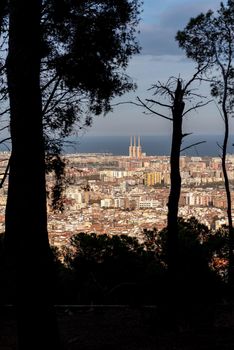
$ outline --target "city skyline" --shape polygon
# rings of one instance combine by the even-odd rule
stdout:
[[[188,22],[190,18],[195,16],[210,9],[216,11],[220,4],[220,0],[211,0],[191,2],[190,0],[168,0],[162,1],[144,0],[139,28],[140,32],[138,39],[142,49],[139,55],[134,56],[130,61],[126,73],[131,77],[138,87],[135,92],[128,93],[119,98],[113,100],[113,111],[104,116],[94,117],[92,127],[86,130],[84,134],[91,135],[130,135],[139,134],[143,135],[152,134],[171,134],[172,125],[169,121],[156,116],[143,114],[143,109],[132,104],[125,104],[125,102],[135,102],[138,95],[143,99],[150,96],[152,92],[147,90],[154,84],[159,81],[165,83],[170,76],[179,77],[185,80],[190,78],[193,75],[195,64],[186,58],[185,53],[179,48],[177,43],[174,38],[178,30],[182,30]],[[184,121],[184,132],[204,133],[209,134],[222,133],[223,127],[223,122],[215,102],[211,102],[209,105],[190,114]],[[198,87],[198,92],[209,97],[209,86],[202,85]],[[230,122],[230,133],[234,133],[234,125],[232,119]]]

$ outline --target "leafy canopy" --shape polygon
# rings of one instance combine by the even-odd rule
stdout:
[[[187,57],[191,58],[200,65],[206,64],[207,66],[205,78],[210,82],[211,88],[211,94],[218,99],[218,103],[225,104],[225,112],[232,113],[234,101],[233,97],[234,89],[234,69],[233,65],[234,55],[234,4],[233,0],[228,0],[226,7],[222,2],[219,9],[216,14],[210,10],[204,14],[202,13],[196,17],[191,19],[183,31],[179,31],[176,36],[176,40],[178,41],[180,47],[185,50]]]

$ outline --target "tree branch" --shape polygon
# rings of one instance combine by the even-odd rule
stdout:
[[[0,140],[0,144],[1,144],[7,141],[11,140],[11,137],[7,137],[7,138]]]
[[[146,99],[147,102],[149,102],[160,105],[160,106],[172,109],[172,106],[165,104],[162,103],[158,101],[151,99]]]
[[[0,132],[10,127],[8,126],[10,125],[7,125],[5,126],[1,128],[0,127]]]
[[[41,92],[45,91],[58,77],[58,75],[56,75],[52,78],[50,78],[52,79],[48,81],[45,85],[41,87]]]
[[[8,107],[7,109],[2,112],[0,112],[0,116],[1,116],[11,111],[10,110]],[[0,130],[1,132],[1,128]]]
[[[182,134],[182,138],[184,138],[190,135],[192,135],[192,133],[184,133],[186,134]]]
[[[142,107],[142,104],[137,103],[132,101],[125,101],[123,102],[118,102],[114,104],[111,105],[111,107],[113,107],[126,104],[132,104],[139,107]]]
[[[173,102],[175,98],[173,94],[169,88],[165,85],[163,86],[160,82],[160,86],[155,85],[155,88],[156,86],[159,90],[160,89],[164,90],[165,94],[166,92],[171,98]]]
[[[10,163],[11,155],[8,161],[7,166],[3,175],[3,177],[0,182],[0,188],[4,187],[3,186],[9,171],[10,165]]]
[[[196,80],[199,74],[203,72],[201,71],[204,71],[209,65],[209,63],[205,64],[207,65],[201,67],[200,69],[198,65],[198,70],[197,70],[189,81],[188,81],[183,89],[185,91],[186,91],[191,83]],[[199,79],[200,81],[200,78]]]
[[[54,96],[60,81],[60,79],[59,77],[56,83],[55,81],[55,84],[50,95],[47,100],[45,106],[43,108],[42,112],[43,116],[45,114],[48,107]]]
[[[157,112],[151,108],[146,105],[138,96],[137,99],[138,99],[140,103],[132,102],[134,101],[119,102],[112,105],[110,106],[112,107],[125,104],[132,104],[139,107],[143,107],[147,109],[150,113],[151,114],[155,114],[165,119],[167,119],[171,121],[172,121],[172,118],[170,118],[164,115]]]
[[[216,142],[216,143],[220,150],[221,149],[223,152],[223,146],[220,145],[219,142]]]
[[[207,105],[214,100],[210,100],[204,103],[196,103],[198,104],[190,108],[186,111],[184,112],[182,116],[184,117],[185,115],[193,110],[197,110],[195,109],[203,107]]]
[[[193,144],[191,144],[191,145],[184,148],[179,151],[182,152],[187,149],[192,148],[190,147],[196,146],[200,144],[206,143],[206,141],[199,141],[201,142],[197,142]]]
[[[145,108],[152,113],[157,115],[165,119],[172,121],[173,119],[162,114],[158,112],[157,112],[151,108],[146,105],[138,96],[137,99],[140,103],[141,105],[141,106]]]

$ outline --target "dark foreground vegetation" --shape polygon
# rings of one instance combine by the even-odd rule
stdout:
[[[228,234],[226,227],[214,232],[198,222],[194,217],[187,221],[179,219],[179,253],[177,263],[178,268],[174,288],[168,283],[167,266],[167,229],[160,232],[145,230],[140,244],[137,239],[125,235],[113,236],[79,233],[72,237],[70,246],[60,250],[52,248],[56,273],[53,298],[57,317],[59,332],[64,349],[156,349],[234,349],[234,301],[227,284]],[[1,273],[3,277],[1,285],[0,349],[16,349],[16,315],[14,306],[17,296],[9,275],[4,274],[4,253],[1,249]]]
[[[71,307],[57,308],[58,321],[61,341],[64,349],[69,350],[105,350],[109,349],[118,350],[151,350],[155,349],[162,350],[193,350],[197,349],[206,350],[230,350],[234,348],[234,326],[233,317],[234,307],[230,305],[226,306],[220,305],[215,308],[213,325],[207,324],[202,318],[202,322],[196,326],[190,327],[185,325],[179,331],[174,331],[162,326],[160,317],[157,308],[129,307],[81,307],[77,308]],[[8,308],[7,310],[1,310],[0,331],[0,350],[15,350],[17,346],[15,314],[13,309]]]

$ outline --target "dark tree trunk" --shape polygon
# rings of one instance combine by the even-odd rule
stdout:
[[[7,0],[1,0],[0,5],[0,37],[2,33],[2,26],[5,14],[6,14]]]
[[[7,72],[11,114],[10,127],[12,142],[12,153],[10,163],[9,185],[6,212],[6,224],[5,239],[8,264],[13,269],[16,282],[16,307],[18,319],[19,341],[19,349],[58,349],[55,319],[52,304],[52,260],[50,254],[47,227],[44,145],[41,106],[40,81],[40,22],[41,0],[35,0],[9,0],[10,12],[9,35],[9,51],[7,59]]]
[[[226,106],[227,98],[227,79],[224,75],[224,81],[225,85],[223,101],[222,106],[223,116],[225,128],[224,136],[222,148],[222,168],[224,179],[225,189],[226,193],[227,207],[228,228],[229,234],[229,256],[228,279],[228,283],[230,288],[230,292],[233,293],[234,285],[234,237],[232,217],[232,205],[230,189],[229,181],[226,167],[226,163],[227,147],[229,135],[229,123],[227,110]]]
[[[170,174],[171,181],[169,198],[168,205],[168,220],[167,224],[168,234],[168,269],[170,278],[174,281],[176,274],[177,270],[178,248],[178,212],[181,187],[180,164],[180,152],[182,140],[182,122],[184,106],[183,97],[183,92],[180,80],[178,80],[175,95],[173,106],[173,122],[172,141],[170,158],[171,176]]]
[[[180,164],[180,152],[182,140],[182,123],[184,106],[183,97],[184,93],[182,87],[181,82],[178,78],[176,89],[174,95],[174,99],[172,109],[173,124],[171,149],[170,160],[170,177],[171,181],[168,205],[167,230],[168,231],[167,246],[168,278],[168,317],[168,327],[172,327],[172,329],[177,329],[178,309],[178,293],[179,295],[178,286],[179,288],[178,274],[178,212],[181,187]]]

